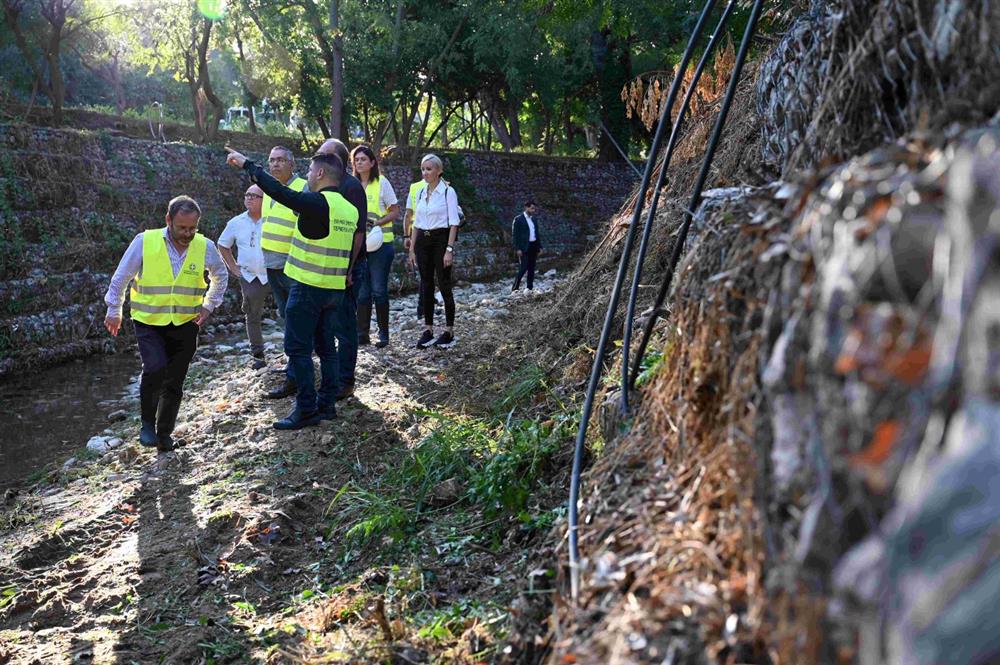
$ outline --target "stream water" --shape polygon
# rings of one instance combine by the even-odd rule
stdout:
[[[109,426],[108,413],[122,407],[104,405],[100,403],[121,398],[132,377],[138,374],[141,365],[134,354],[130,352],[90,357],[0,382],[0,489],[24,483],[29,475],[51,462],[59,464],[86,445],[88,439]]]

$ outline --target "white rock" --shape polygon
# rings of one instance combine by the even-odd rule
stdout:
[[[103,454],[110,450],[110,446],[108,444],[108,438],[103,436],[94,436],[89,439],[86,446],[89,451],[99,454]]]
[[[62,466],[62,469],[64,472],[67,471],[77,463],[77,457],[72,457],[66,460]]]
[[[555,276],[557,272],[556,269],[550,269],[543,274],[543,277],[551,277]]]
[[[217,345],[215,348],[216,352],[220,354],[229,353],[233,351],[234,347],[226,345]]]

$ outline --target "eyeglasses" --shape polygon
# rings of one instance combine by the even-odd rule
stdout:
[[[255,198],[262,199],[264,195],[252,194],[248,194],[245,194],[244,198]]]

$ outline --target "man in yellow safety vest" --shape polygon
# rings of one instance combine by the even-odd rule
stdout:
[[[284,318],[290,283],[284,273],[285,262],[289,251],[298,213],[277,201],[265,193],[261,207],[263,223],[261,231],[261,245],[264,255],[268,280],[277,308],[279,317]],[[280,183],[297,192],[303,191],[307,186],[306,180],[294,174],[294,154],[288,147],[276,146],[271,149],[268,159],[268,171]],[[267,398],[278,399],[295,394],[296,387],[290,371],[286,366],[285,379],[282,385],[266,393]]]
[[[149,230],[137,235],[128,247],[113,276],[105,299],[108,308],[104,326],[115,337],[121,328],[125,288],[134,280],[130,295],[130,315],[133,321],[142,365],[140,387],[141,430],[139,443],[166,451],[174,449],[172,435],[183,392],[183,383],[196,348],[199,329],[222,301],[228,280],[227,269],[213,242],[196,231],[202,211],[196,201],[186,196],[177,196],[168,203],[165,228]],[[206,294],[206,269],[211,283]]]
[[[334,155],[314,155],[307,176],[309,191],[296,191],[283,185],[239,152],[228,148],[228,164],[245,170],[253,181],[269,196],[298,214],[284,270],[291,283],[286,307],[284,345],[292,376],[297,387],[295,407],[288,416],[274,423],[275,429],[288,430],[299,429],[335,417],[338,367],[334,338],[335,319],[348,285],[352,260],[364,238],[365,220],[351,204],[337,191],[343,174],[343,163]],[[320,358],[321,379],[318,393],[314,388],[313,350]]]

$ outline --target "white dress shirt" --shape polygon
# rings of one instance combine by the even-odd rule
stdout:
[[[108,317],[120,318],[128,284],[141,273],[143,256],[143,234],[139,233],[132,241],[121,260],[113,276],[105,297]],[[228,280],[228,270],[212,240],[206,238],[206,253],[205,262],[209,277],[210,284],[202,305],[207,310],[212,311],[222,303]],[[167,228],[163,227],[163,235],[172,269],[175,278],[184,264],[188,250],[178,251],[167,235]]]
[[[266,261],[261,246],[261,231],[263,224],[263,217],[254,220],[246,210],[243,213],[232,218],[227,224],[218,241],[218,246],[230,249],[235,245],[237,250],[237,261],[239,265],[242,278],[248,282],[256,279],[263,284],[267,283]]]
[[[533,242],[537,240],[536,235],[534,222],[526,211],[523,214],[528,226],[529,230],[529,242]]]
[[[443,228],[450,226],[459,226],[460,222],[457,197],[454,188],[446,184],[443,179],[438,182],[438,186],[428,193],[428,186],[421,187],[416,193],[416,206],[414,210],[414,226],[419,229],[428,230]]]
[[[387,177],[381,176],[379,177],[380,184],[379,205],[381,210],[388,211],[391,206],[397,204],[398,200],[393,188]],[[369,211],[369,215],[373,212],[378,213],[377,209],[376,211]]]

